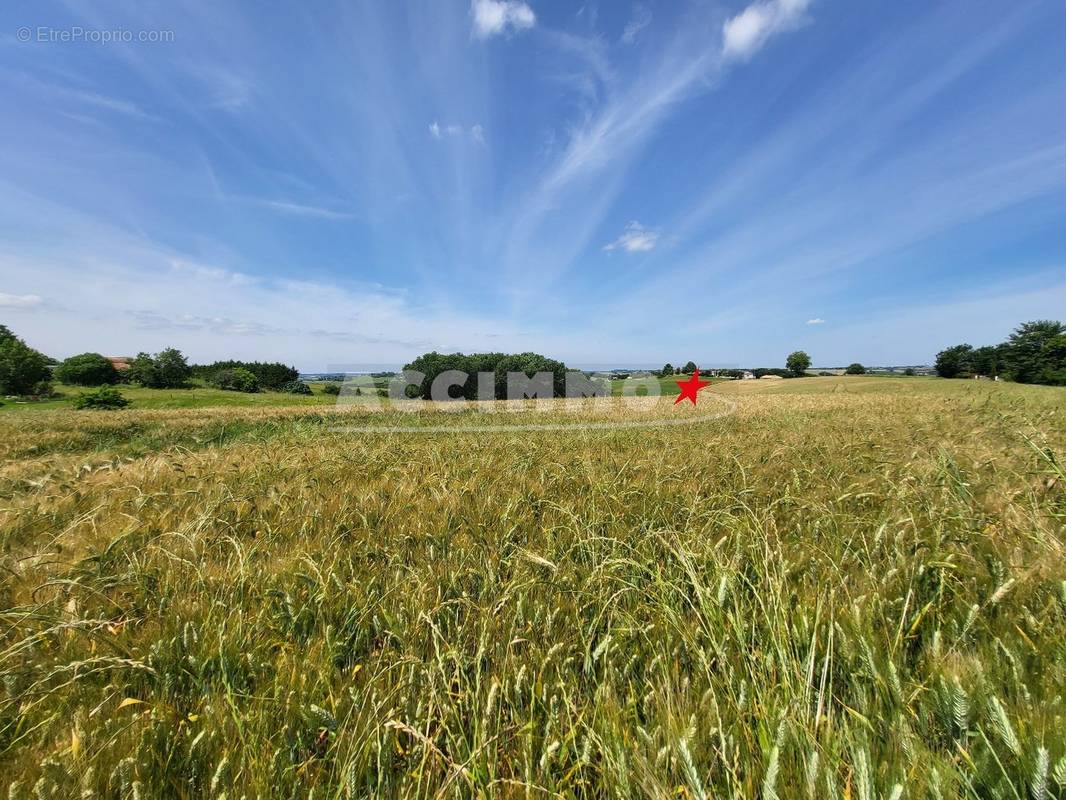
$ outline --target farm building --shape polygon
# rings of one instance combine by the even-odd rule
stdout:
[[[120,356],[106,356],[107,360],[111,362],[115,369],[121,372],[130,369],[132,360],[134,360],[130,357]]]

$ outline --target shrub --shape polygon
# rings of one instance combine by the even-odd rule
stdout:
[[[906,376],[913,376],[916,374],[914,369],[909,367],[904,370],[903,374]]]
[[[313,394],[311,388],[304,382],[298,380],[294,380],[286,383],[280,387],[279,391],[283,393],[288,393],[302,395],[309,395]]]
[[[124,408],[130,405],[130,401],[113,387],[105,386],[91,392],[81,394],[74,399],[74,408],[84,410],[116,410]]]
[[[73,356],[65,360],[55,369],[54,374],[59,381],[66,384],[84,386],[99,386],[113,384],[119,382],[119,374],[109,359],[97,353],[89,352]]]
[[[845,371],[845,374],[850,375],[861,375],[866,373],[865,367],[861,364],[856,362],[849,365]]]
[[[255,375],[246,369],[238,367],[238,368],[220,370],[211,377],[209,382],[216,387],[223,390],[250,393],[259,392],[259,382]]]
[[[7,395],[27,395],[32,393],[35,386],[49,379],[50,375],[46,357],[27,345],[4,326],[0,324],[0,393]]]
[[[322,388],[322,393],[328,395],[339,395],[341,391],[341,385],[336,383],[326,383]]]

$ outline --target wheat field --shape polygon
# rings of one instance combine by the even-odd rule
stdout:
[[[311,407],[8,413],[0,416],[0,567],[0,787],[12,798],[682,797],[687,798],[1066,798],[1066,474],[1066,390],[937,379],[814,378],[712,387],[735,402],[735,414],[680,427],[506,432],[343,432],[333,424],[346,413]],[[382,425],[402,427],[423,416],[381,414]],[[466,417],[440,414],[446,427]]]

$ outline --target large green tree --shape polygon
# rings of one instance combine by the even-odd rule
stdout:
[[[786,368],[793,376],[798,377],[805,375],[807,370],[811,365],[811,360],[808,354],[804,351],[795,351],[788,356],[786,360]]]
[[[972,370],[973,348],[970,344],[960,344],[945,349],[936,354],[935,368],[939,376],[945,378],[954,378],[963,373],[967,373]]]
[[[47,357],[27,345],[4,325],[0,325],[0,393],[14,395],[26,395],[38,393],[49,388],[45,385],[50,377]]]
[[[1054,363],[1055,355],[1055,340],[1066,332],[1066,327],[1061,322],[1049,320],[1037,320],[1024,323],[1013,332],[1002,348],[1007,372],[1013,380],[1023,383],[1045,383],[1061,366]]]
[[[1044,369],[1042,375],[1042,383],[1061,386],[1066,385],[1066,334],[1061,334],[1047,340],[1044,344],[1042,351],[1044,364]]]
[[[120,375],[110,360],[100,354],[88,352],[73,356],[63,361],[54,371],[55,377],[64,384],[86,386],[97,386],[118,383]]]
[[[1003,360],[1003,345],[997,346],[984,346],[973,349],[970,355],[970,370],[977,375],[993,376],[998,375],[1001,370],[1001,364]]]
[[[183,354],[175,348],[167,348],[154,355],[142,352],[134,359],[127,374],[129,380],[149,388],[182,388],[188,385],[188,381],[191,376],[191,370]]]

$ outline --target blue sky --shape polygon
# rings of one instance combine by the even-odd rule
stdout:
[[[536,350],[577,365],[682,362],[781,365],[790,350],[807,349],[816,364],[927,363],[946,344],[999,342],[1022,320],[1066,315],[1066,3],[1032,2],[793,0],[577,3],[540,0],[295,3],[73,2],[4,3],[0,22],[0,322],[58,358],[88,349],[116,355],[177,345],[196,362],[228,357],[284,360],[308,371],[343,364],[401,364],[424,350]]]

